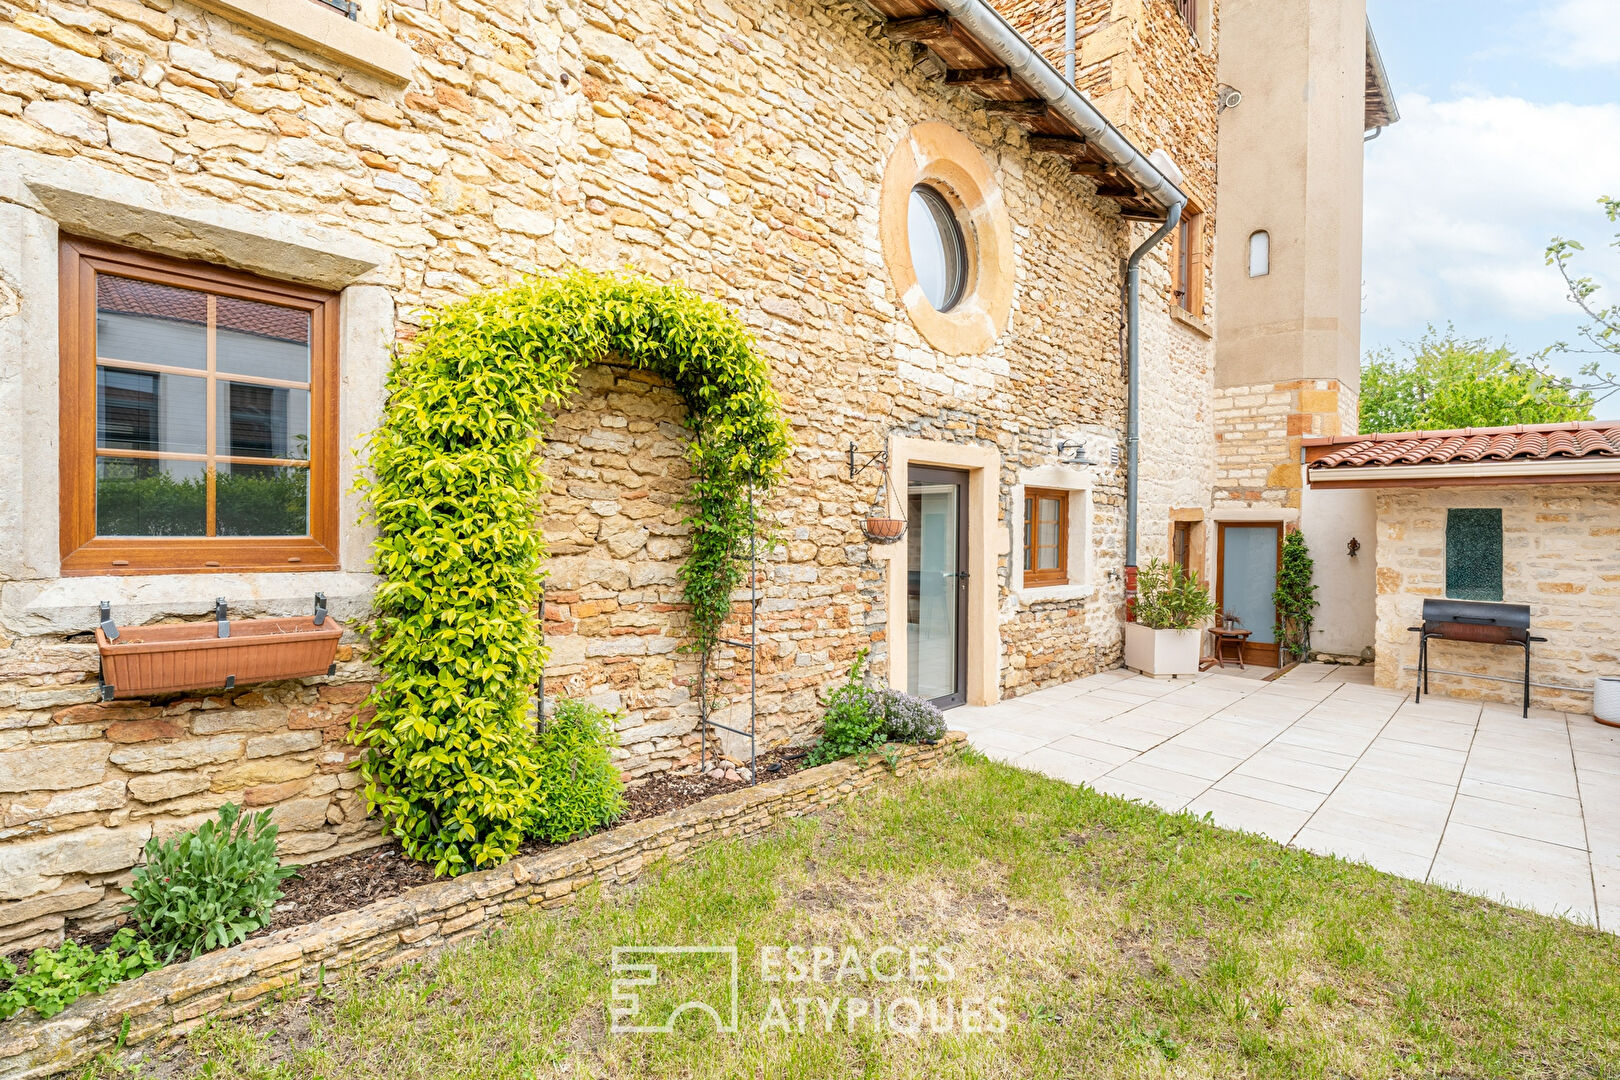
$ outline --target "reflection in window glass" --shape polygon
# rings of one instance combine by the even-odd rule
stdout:
[[[99,367],[97,371],[97,445],[106,449],[192,454],[204,454],[206,447],[206,378]]]
[[[216,453],[222,456],[307,460],[309,441],[309,390],[222,381],[217,381],[216,428]]]
[[[97,536],[300,536],[309,534],[309,461],[311,450],[311,313],[307,310],[101,273],[97,277],[96,510]],[[250,459],[274,460],[284,464],[256,466]]]
[[[238,463],[222,463],[217,466],[216,489],[216,531],[220,536],[277,536],[300,535],[308,532],[308,469],[302,467],[245,465]]]
[[[96,346],[98,358],[203,370],[206,366],[207,294],[189,289],[103,274],[96,278],[97,323]]]
[[[203,536],[206,525],[206,467],[202,461],[164,460],[98,457],[96,464],[96,530],[98,535],[126,537]]]
[[[217,299],[216,326],[217,369],[223,373],[303,383],[310,378],[310,314],[305,311],[253,301],[222,296]]]
[[[919,285],[930,305],[940,312],[948,311],[961,300],[967,277],[967,253],[965,237],[955,212],[940,192],[926,185],[918,185],[912,189],[908,209],[908,235],[911,260]]]

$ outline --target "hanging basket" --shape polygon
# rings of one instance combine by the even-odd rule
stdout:
[[[868,541],[875,544],[893,544],[903,539],[907,524],[905,518],[877,517],[870,516],[864,519],[862,530]]]
[[[880,467],[880,482],[871,507],[867,511],[861,527],[865,537],[872,544],[885,545],[897,543],[905,536],[907,525],[904,503],[892,491],[886,458]],[[896,508],[899,512],[898,516],[890,516]]]

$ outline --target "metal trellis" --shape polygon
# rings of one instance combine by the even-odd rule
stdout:
[[[755,509],[755,485],[751,477],[748,490],[749,554],[749,639],[745,641],[723,638],[719,639],[720,644],[747,650],[750,664],[749,727],[745,730],[710,719],[707,689],[707,673],[709,658],[706,654],[700,666],[699,690],[700,710],[700,772],[707,772],[707,731],[710,726],[748,737],[750,742],[749,781],[751,785],[758,782],[757,746],[757,680],[758,608],[761,598],[758,579],[758,542]]]

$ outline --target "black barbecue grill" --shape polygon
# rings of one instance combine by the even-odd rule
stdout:
[[[1425,598],[1423,605],[1423,624],[1409,629],[1420,634],[1417,701],[1421,701],[1421,694],[1429,688],[1428,644],[1431,639],[1464,641],[1521,647],[1524,652],[1523,707],[1527,718],[1530,699],[1530,644],[1548,639],[1530,635],[1530,605],[1521,604],[1436,598]]]

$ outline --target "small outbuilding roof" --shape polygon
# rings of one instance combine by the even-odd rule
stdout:
[[[1314,487],[1440,486],[1445,485],[1529,482],[1620,482],[1620,420],[1611,420],[1311,438],[1302,440],[1308,482]]]

